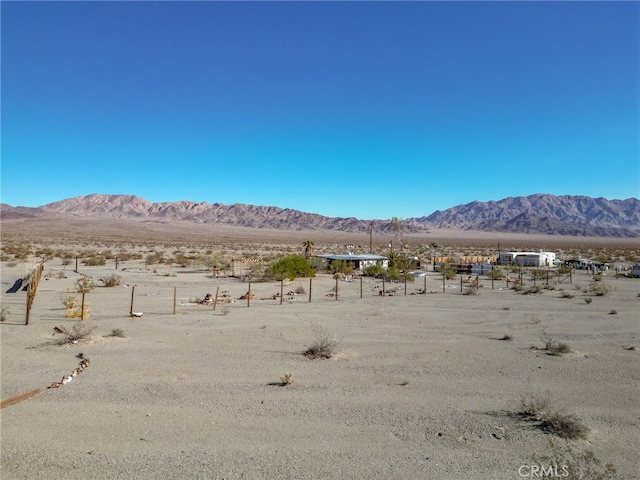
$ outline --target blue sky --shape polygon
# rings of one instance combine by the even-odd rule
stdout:
[[[540,193],[621,199],[640,196],[640,2],[19,2],[1,1],[2,109],[1,202],[31,207],[90,193],[133,194],[154,202],[185,200],[277,206],[326,215],[372,219],[420,217],[464,203]]]

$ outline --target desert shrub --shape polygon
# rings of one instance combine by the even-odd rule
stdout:
[[[96,327],[88,327],[84,321],[80,320],[73,325],[70,330],[65,327],[57,327],[54,329],[54,333],[60,336],[56,343],[59,345],[72,344],[89,337]]]
[[[8,267],[12,268],[17,266],[17,262],[13,261],[9,261],[11,262],[7,262],[7,267]]]
[[[279,280],[287,279],[292,280],[299,277],[314,277],[315,273],[308,261],[303,257],[297,254],[286,256],[277,260],[266,269],[265,274],[268,278]]]
[[[222,311],[223,315],[226,316],[231,312],[231,310],[229,306],[224,306],[226,307],[223,307],[221,311]]]
[[[610,463],[602,464],[601,460],[596,457],[593,451],[589,450],[581,451],[576,451],[568,441],[561,444],[557,443],[549,439],[549,447],[550,453],[541,455],[534,456],[534,461],[540,464],[541,467],[548,466],[556,466],[558,470],[558,475],[567,480],[607,480],[615,478],[616,468]]]
[[[313,358],[329,358],[333,355],[339,341],[325,328],[316,324],[312,324],[311,327],[314,339],[310,347],[305,350],[303,354],[308,357]]]
[[[302,295],[306,293],[306,289],[301,284],[297,284],[294,289],[293,292],[299,295]]]
[[[455,265],[450,263],[443,263],[441,266],[441,272],[445,277],[445,279],[450,280],[451,280],[455,279],[457,272]]]
[[[478,295],[479,291],[478,286],[475,282],[472,283],[465,286],[462,293],[465,295]]]
[[[586,304],[591,304],[593,300],[592,297],[586,297],[585,296],[584,301]]]
[[[121,249],[120,249],[117,254],[116,256],[119,261],[123,261],[132,260],[138,259],[138,260],[142,258],[142,254],[138,252],[131,252]]]
[[[553,407],[552,402],[548,394],[534,394],[529,397],[522,397],[520,403],[520,408],[517,413],[521,417],[527,420],[538,422],[538,427],[547,433],[553,434],[566,439],[572,439],[585,438],[590,430],[574,415],[558,411]]]
[[[546,333],[543,333],[541,339],[545,345],[544,350],[550,355],[556,356],[560,356],[571,352],[571,349],[568,344],[562,342],[558,342]]]
[[[100,256],[93,256],[82,260],[82,263],[87,266],[103,266],[106,264],[106,260],[104,257]]]
[[[150,265],[163,263],[167,263],[168,259],[161,253],[151,253],[146,256],[146,261],[147,265]]]
[[[113,274],[108,277],[104,279],[103,278],[104,286],[107,287],[114,287],[118,285],[120,285],[121,279],[121,277],[117,275]]]
[[[292,372],[287,372],[287,373],[280,377],[282,387],[283,386],[290,385],[290,384],[294,383],[294,380]]]
[[[557,268],[557,273],[561,275],[567,275],[571,272],[571,268],[565,266],[561,266]]]
[[[9,308],[5,305],[2,305],[0,308],[0,322],[6,322],[10,313],[10,312]]]
[[[594,280],[589,284],[588,291],[597,296],[605,296],[609,293],[611,289],[605,282],[597,280],[596,281],[594,276]]]
[[[114,337],[125,338],[125,335],[123,330],[119,328],[114,328],[109,335],[106,336],[110,337]]]
[[[572,414],[551,411],[541,418],[540,427],[545,431],[565,439],[575,439],[586,438],[589,430],[582,422],[582,421]]]
[[[616,315],[618,314],[617,310],[613,309],[608,313],[611,315]]]
[[[506,341],[510,341],[514,338],[512,334],[504,334],[504,336],[500,338],[499,339],[499,340]]]
[[[548,394],[535,393],[528,397],[522,397],[520,401],[520,408],[517,413],[522,417],[526,419],[539,420],[551,411],[551,401]]]
[[[520,286],[520,288],[514,287],[515,291],[520,291],[523,295],[532,294],[538,294],[543,293],[544,287],[540,285],[533,285],[535,286],[525,287]]]

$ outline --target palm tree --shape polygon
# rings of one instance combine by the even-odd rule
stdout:
[[[304,255],[307,260],[309,260],[310,259],[312,255],[314,242],[309,240],[303,242],[304,251]]]

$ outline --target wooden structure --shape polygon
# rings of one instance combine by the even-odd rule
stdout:
[[[451,256],[440,256],[438,257],[431,257],[431,264],[434,265],[441,263],[473,264],[482,264],[497,263],[497,256],[461,256],[457,260]]]
[[[243,278],[251,269],[252,265],[260,265],[264,264],[264,260],[260,258],[246,258],[232,258],[231,261],[232,272],[231,276],[234,277]]]
[[[31,271],[25,280],[25,282],[23,282],[27,284],[27,294],[26,317],[25,324],[29,326],[30,318],[30,314],[32,306],[37,290],[40,279],[45,266],[44,259],[35,269]]]

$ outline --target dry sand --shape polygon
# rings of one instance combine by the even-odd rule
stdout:
[[[300,284],[308,293],[285,300],[236,301],[227,308],[192,304],[190,299],[225,290],[236,300],[249,289],[247,284],[231,278],[210,278],[205,272],[174,268],[169,275],[142,271],[130,261],[128,271],[115,271],[112,267],[81,267],[82,272],[100,278],[117,272],[127,286],[93,289],[87,326],[96,326],[91,337],[71,346],[55,345],[54,327],[71,328],[76,320],[67,318],[59,296],[80,277],[67,269],[67,278],[41,279],[29,326],[23,326],[25,292],[5,293],[23,271],[2,264],[2,305],[10,308],[9,320],[1,325],[2,401],[41,388],[43,393],[2,409],[1,479],[437,479],[519,479],[537,454],[548,453],[548,434],[516,416],[521,397],[547,392],[556,407],[579,417],[590,429],[589,439],[570,442],[577,451],[592,450],[601,461],[614,463],[620,479],[639,478],[640,329],[638,315],[640,280],[607,276],[604,280],[614,291],[585,304],[583,290],[592,279],[579,271],[573,282],[527,296],[484,279],[478,295],[461,295],[459,278],[449,283],[443,294],[441,277],[431,272],[426,278],[428,295],[411,295],[425,280],[398,287],[398,296],[378,296],[379,283],[365,278],[360,299],[360,281],[340,282],[338,300],[328,295],[336,281],[322,274],[312,281],[312,303],[308,303],[309,279],[295,280],[284,293]],[[313,342],[313,324],[323,327],[340,339],[334,357],[311,360],[300,354]],[[569,345],[574,352],[558,358],[540,350],[543,332]],[[91,365],[69,383],[57,389],[46,388],[77,368],[81,351],[89,358]],[[267,298],[279,292],[279,283],[252,283],[257,298]],[[142,318],[129,318],[132,286],[136,285],[133,310],[144,312]],[[293,372],[293,385],[274,385],[285,372]],[[62,270],[57,259],[47,264],[45,272]],[[113,329],[122,329],[127,338],[109,337]],[[560,287],[576,296],[562,299]],[[177,295],[176,315],[172,314],[174,289]],[[512,341],[498,340],[506,334],[514,336]]]

